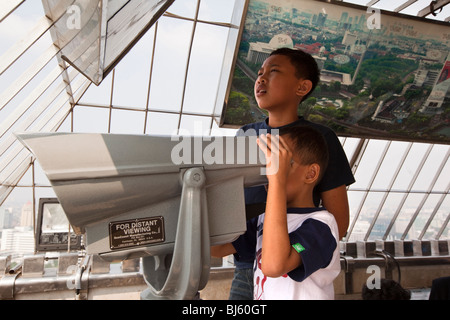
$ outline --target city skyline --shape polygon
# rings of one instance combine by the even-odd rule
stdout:
[[[311,53],[321,68],[321,83],[308,100],[303,103],[303,114],[318,122],[331,126],[339,135],[445,143],[450,143],[450,129],[448,125],[450,110],[450,81],[448,77],[441,83],[419,82],[418,77],[442,78],[446,61],[450,51],[450,29],[447,25],[409,18],[399,15],[382,14],[337,4],[321,3],[318,7],[316,1],[304,0],[300,3],[279,0],[269,4],[266,0],[250,2],[240,48],[238,69],[245,63],[255,74],[263,60],[271,51],[281,46],[290,46]],[[234,119],[225,116],[225,123],[231,125],[243,125],[242,121],[248,121],[246,116],[235,113],[234,108],[250,108],[232,105],[228,108],[234,112]],[[253,93],[249,90],[244,92],[255,106]],[[253,110],[251,114],[259,116],[258,110]],[[274,41],[278,37],[285,42]],[[282,37],[291,37],[291,42]],[[235,123],[238,118],[245,119]],[[370,20],[377,20],[374,25]],[[334,12],[334,16],[327,13]]]

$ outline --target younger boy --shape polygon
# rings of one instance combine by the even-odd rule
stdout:
[[[266,155],[268,184],[266,208],[265,213],[248,221],[246,233],[230,244],[219,245],[211,248],[211,255],[221,257],[234,253],[237,260],[242,259],[246,260],[256,256],[254,263],[254,299],[334,299],[333,281],[340,272],[340,267],[338,247],[339,232],[334,216],[323,208],[314,207],[313,190],[323,174],[328,162],[328,150],[326,142],[320,133],[308,126],[295,126],[286,128],[282,136],[263,135],[258,138],[258,145]]]

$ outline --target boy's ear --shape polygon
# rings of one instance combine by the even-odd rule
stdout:
[[[305,176],[305,182],[308,183],[314,183],[318,180],[320,173],[320,166],[316,163],[314,163],[310,165],[309,166]]]
[[[297,95],[301,96],[305,96],[306,95],[311,91],[312,87],[312,82],[309,80],[305,79],[301,79],[298,86],[297,91]]]

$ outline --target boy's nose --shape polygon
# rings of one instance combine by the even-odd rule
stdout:
[[[260,75],[259,77],[258,75],[257,82],[258,83],[265,83],[266,81],[265,77],[263,76],[265,75]]]

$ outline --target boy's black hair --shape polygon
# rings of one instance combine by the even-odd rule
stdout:
[[[297,78],[301,78],[309,80],[312,82],[312,87],[309,93],[304,96],[302,100],[303,101],[313,92],[320,80],[320,71],[318,67],[317,63],[313,57],[309,54],[301,50],[297,49],[292,49],[283,47],[275,50],[271,52],[270,56],[275,55],[283,55],[289,57],[290,61],[294,66],[296,70],[296,74]]]
[[[316,163],[320,166],[320,174],[316,184],[320,181],[324,174],[328,165],[329,157],[328,145],[324,137],[319,131],[307,125],[296,126],[288,126],[280,129],[280,135],[288,135],[292,140],[294,144],[294,148],[293,152],[298,154],[301,160],[301,165],[308,165]]]

